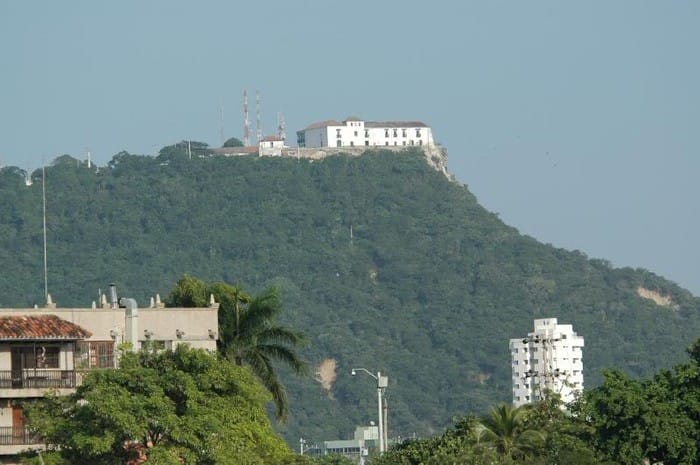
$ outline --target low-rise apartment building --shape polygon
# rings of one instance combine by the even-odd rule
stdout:
[[[0,309],[0,463],[15,463],[14,456],[24,450],[42,448],[41,439],[31,435],[26,427],[22,410],[22,402],[42,397],[50,390],[64,396],[74,392],[81,383],[83,375],[89,370],[116,368],[117,347],[127,342],[132,348],[139,348],[148,343],[159,349],[173,349],[179,344],[215,351],[218,334],[218,305],[212,298],[208,307],[198,308],[166,308],[157,297],[145,308],[138,308],[134,299],[117,299],[115,289],[110,302],[103,296],[101,304],[86,308],[58,308],[49,300],[44,308],[14,308]]]

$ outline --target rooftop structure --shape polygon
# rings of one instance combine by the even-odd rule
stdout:
[[[134,299],[117,299],[116,289],[112,288],[110,301],[103,295],[99,306],[94,304],[89,308],[58,308],[48,295],[46,307],[40,308],[14,308],[0,309],[0,463],[12,463],[12,457],[24,450],[41,447],[41,439],[31,435],[25,424],[21,403],[27,399],[43,397],[49,390],[63,396],[73,393],[87,371],[97,368],[116,368],[117,362],[115,355],[120,344],[127,343],[137,349],[147,344],[160,349],[173,349],[180,344],[215,351],[218,334],[218,304],[211,299],[209,306],[200,308],[166,308],[156,295],[145,309],[138,307]]]

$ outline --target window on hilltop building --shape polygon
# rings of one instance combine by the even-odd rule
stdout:
[[[394,129],[393,132],[393,137],[398,137],[398,134],[396,129]]]
[[[402,129],[402,137],[407,137],[406,130],[407,129]]]
[[[358,131],[354,131],[354,136],[358,136]]]
[[[406,141],[404,141],[406,140],[402,141],[402,145],[405,146],[406,145]]]
[[[385,146],[389,146],[389,142],[387,140],[385,143]]]
[[[421,140],[419,140],[419,145],[423,145],[423,141]]]
[[[350,144],[350,146],[354,146],[354,141],[351,141]]]
[[[367,139],[365,142],[365,146],[369,146],[369,142]]]
[[[365,136],[363,137],[368,138],[369,138],[369,131],[367,130],[365,130]]]
[[[342,143],[342,142],[341,140],[337,140],[337,147],[341,147]]]
[[[421,133],[420,129],[416,129],[416,137],[419,138],[421,137]]]

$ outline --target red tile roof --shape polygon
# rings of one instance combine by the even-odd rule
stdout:
[[[261,139],[261,142],[282,141],[286,140],[276,135],[268,135]]]
[[[53,315],[45,315],[29,316],[25,315],[23,316],[12,316],[0,317],[0,340],[53,340],[57,339],[68,340],[73,340],[89,338],[93,334],[77,325]]]

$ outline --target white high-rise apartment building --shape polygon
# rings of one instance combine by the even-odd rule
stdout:
[[[576,393],[583,391],[583,374],[582,353],[584,338],[576,334],[570,324],[558,324],[556,318],[534,319],[534,331],[524,338],[510,339],[510,348],[512,365],[513,403],[516,407],[543,399],[548,391],[559,394],[564,404],[573,401]]]

